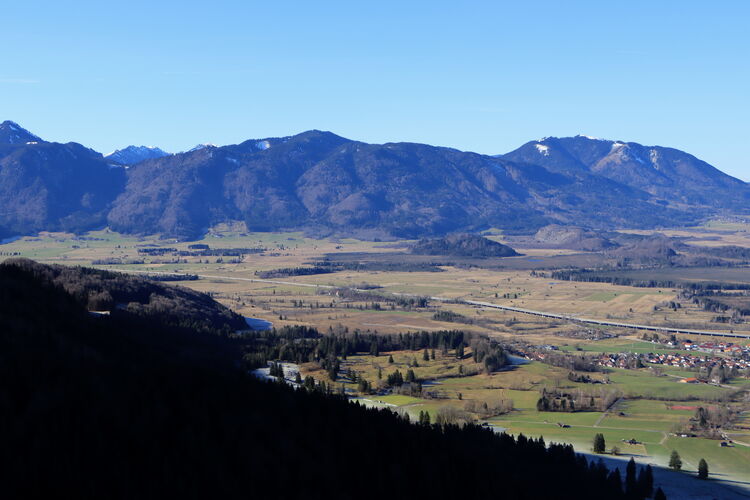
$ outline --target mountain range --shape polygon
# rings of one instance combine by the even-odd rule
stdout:
[[[675,149],[595,139],[582,136],[532,141],[505,155],[492,156],[414,143],[369,144],[314,130],[288,137],[255,139],[228,146],[205,145],[172,156],[157,149],[129,147],[106,157],[79,144],[45,142],[11,121],[0,125],[0,237],[49,230],[82,231],[107,225],[117,231],[134,234],[156,234],[183,239],[199,238],[212,224],[242,220],[251,231],[302,230],[316,235],[337,234],[373,238],[430,236],[495,227],[510,231],[531,233],[548,224],[576,225],[594,228],[675,226],[689,224],[716,213],[746,211],[750,197],[750,187],[689,154]]]

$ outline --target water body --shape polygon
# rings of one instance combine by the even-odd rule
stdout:
[[[261,319],[257,318],[245,317],[245,320],[251,330],[260,331],[264,331],[272,329],[273,325],[271,322]]]
[[[21,236],[14,236],[8,238],[0,239],[0,245],[12,243],[21,239],[23,237]]]

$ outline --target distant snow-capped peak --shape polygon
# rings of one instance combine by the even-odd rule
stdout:
[[[205,143],[201,144],[198,144],[186,152],[192,152],[208,148],[214,148],[218,147],[214,144],[210,143]]]
[[[145,160],[159,158],[170,155],[170,153],[166,152],[159,148],[154,146],[134,146],[132,145],[103,156],[111,161],[121,165],[133,165]]]

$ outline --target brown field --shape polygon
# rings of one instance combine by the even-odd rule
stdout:
[[[715,315],[684,301],[676,311],[663,306],[676,298],[676,290],[619,286],[602,283],[582,283],[559,281],[540,276],[531,276],[531,269],[553,264],[557,266],[584,265],[597,256],[568,250],[518,248],[522,257],[487,260],[482,268],[446,266],[439,272],[343,271],[327,274],[279,278],[283,283],[241,281],[235,278],[255,279],[258,271],[305,266],[326,256],[333,260],[357,259],[366,262],[398,262],[404,260],[403,251],[408,242],[372,242],[349,239],[310,239],[299,233],[244,233],[242,226],[217,227],[201,241],[188,243],[149,237],[126,237],[106,230],[91,232],[83,238],[61,233],[42,233],[36,237],[28,237],[0,247],[0,260],[15,253],[44,262],[83,266],[100,259],[145,260],[142,264],[99,265],[112,270],[176,272],[213,276],[179,284],[210,293],[242,314],[268,320],[279,326],[287,324],[308,324],[325,330],[342,325],[354,329],[393,333],[405,331],[462,328],[497,335],[525,335],[531,341],[541,341],[580,327],[559,321],[462,305],[433,302],[425,309],[391,308],[385,300],[379,302],[380,309],[373,309],[370,304],[336,299],[314,285],[344,287],[377,286],[376,293],[396,293],[459,299],[485,300],[500,304],[599,319],[720,331],[725,326],[710,322]],[[239,263],[228,257],[153,257],[138,255],[139,248],[160,247],[186,250],[190,243],[207,243],[213,248],[267,248],[264,254],[247,254]],[[725,238],[726,244],[745,237],[743,233],[697,228],[693,230],[677,230],[674,234]],[[432,315],[442,308],[465,316],[471,323],[453,323],[433,320]],[[418,256],[407,256],[411,260],[429,262],[461,259]],[[732,325],[735,331],[749,331],[750,325]],[[503,241],[502,235],[494,235],[493,239]]]

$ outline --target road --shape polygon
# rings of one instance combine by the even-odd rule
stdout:
[[[750,339],[750,335],[739,334],[732,332],[706,331],[659,326],[625,323],[580,317],[568,314],[555,313],[501,305],[482,301],[449,299],[437,296],[427,297],[433,301],[458,303],[476,306],[503,310],[517,313],[586,324],[624,328],[671,334],[679,334]],[[254,282],[324,289],[336,289],[336,286],[254,278],[248,278],[213,275],[206,275],[186,273],[126,270],[122,272],[164,275],[174,275],[183,276],[192,275],[207,279],[221,279]],[[391,293],[391,295],[402,297],[417,297],[420,295],[404,293]],[[371,292],[371,290],[356,290],[364,292]]]
[[[674,333],[694,335],[724,337],[741,338],[749,339],[750,335],[739,334],[732,332],[728,332],[706,331],[646,325],[625,323],[578,317],[573,315],[547,312],[527,309],[509,306],[504,306],[487,302],[466,300],[460,301],[466,304],[498,309],[549,318],[603,326],[610,326],[640,330],[653,331],[663,333]],[[432,299],[440,300],[442,299],[431,297]]]

